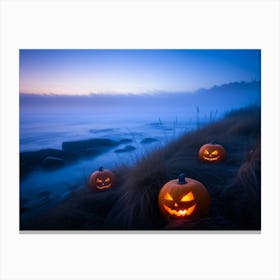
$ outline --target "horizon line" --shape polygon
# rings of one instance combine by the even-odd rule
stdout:
[[[249,84],[252,83],[261,82],[261,80],[253,79],[249,81],[237,81],[220,84],[219,85],[215,84],[209,87],[204,87],[198,88],[194,90],[182,90],[178,91],[158,90],[149,90],[141,92],[113,92],[108,90],[108,92],[90,92],[86,94],[78,94],[80,93],[73,94],[67,93],[65,94],[49,92],[51,93],[39,93],[29,92],[19,91],[20,96],[21,95],[25,95],[46,96],[52,96],[79,97],[88,97],[100,95],[106,96],[133,95],[138,96],[143,95],[147,95],[168,94],[192,94],[202,90],[209,90],[218,87],[220,87],[232,84],[240,84],[245,83]]]

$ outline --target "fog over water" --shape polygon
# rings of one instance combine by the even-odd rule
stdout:
[[[185,133],[198,128],[210,122],[223,118],[225,113],[238,108],[256,104],[260,105],[260,82],[253,82],[249,83],[239,82],[197,91],[192,93],[153,93],[134,95],[95,94],[87,96],[67,96],[20,94],[20,152],[27,151],[34,151],[47,148],[62,149],[62,142],[104,138],[122,142],[117,146],[97,156],[90,158],[85,158],[59,169],[53,170],[37,170],[29,174],[20,181],[21,200],[25,201],[26,207],[40,207],[65,198],[74,190],[87,184],[90,174],[100,166],[113,169],[122,164],[132,164],[144,154],[155,148],[162,146]],[[135,149],[125,150],[126,146],[131,146]]]

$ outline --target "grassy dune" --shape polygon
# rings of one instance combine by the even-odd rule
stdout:
[[[261,121],[260,108],[252,107],[230,112],[224,119],[192,132],[188,133],[179,139],[167,145],[144,156],[132,167],[123,166],[113,171],[117,174],[118,181],[115,187],[99,193],[94,193],[86,186],[72,195],[69,199],[54,207],[44,214],[34,215],[29,220],[21,221],[21,229],[54,230],[201,230],[259,230],[261,225],[260,221],[261,163],[260,143],[261,135]],[[157,200],[160,189],[166,182],[177,177],[182,171],[188,177],[201,181],[207,188],[211,197],[211,210],[209,216],[194,222],[189,222],[169,220],[165,220],[160,213]],[[202,145],[214,141],[223,145],[227,152],[227,158],[224,162],[216,163],[204,163],[198,160],[197,154],[199,149]]]

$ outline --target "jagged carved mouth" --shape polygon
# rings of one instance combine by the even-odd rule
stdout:
[[[203,155],[203,158],[208,161],[217,161],[220,157],[221,156],[211,157],[213,158],[207,157]]]
[[[196,208],[196,204],[194,204],[194,205],[186,209],[180,209],[178,210],[172,209],[169,207],[165,205],[163,205],[164,209],[171,215],[173,215],[178,217],[182,217],[191,215],[195,209]]]
[[[95,186],[99,189],[104,189],[109,188],[113,185],[110,183],[109,184],[100,186],[99,185]]]

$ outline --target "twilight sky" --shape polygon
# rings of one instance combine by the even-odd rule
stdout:
[[[19,89],[21,93],[83,95],[93,93],[142,93],[164,91],[172,92],[185,91],[193,91],[200,88],[206,88],[231,82],[261,80],[261,50],[255,50],[66,50],[29,50],[20,50],[20,64]]]

